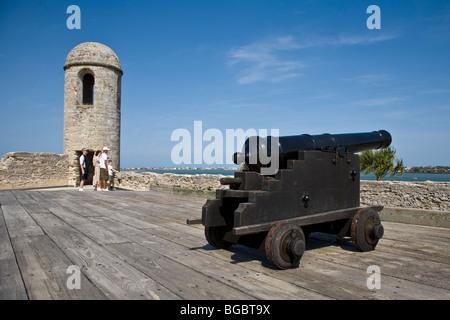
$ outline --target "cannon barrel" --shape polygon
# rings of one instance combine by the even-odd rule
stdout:
[[[341,157],[347,153],[352,153],[361,152],[367,150],[385,148],[391,144],[392,138],[388,131],[382,130],[370,132],[356,133],[311,135],[305,134],[293,136],[278,137],[272,140],[270,136],[266,138],[256,137],[249,137],[245,142],[241,153],[235,153],[233,157],[234,164],[240,164],[245,163],[249,165],[264,166],[264,162],[260,162],[261,156],[271,157],[274,152],[278,152],[279,162],[281,166],[289,159],[294,159],[298,156],[298,152],[304,150],[318,150],[328,152],[338,152]]]

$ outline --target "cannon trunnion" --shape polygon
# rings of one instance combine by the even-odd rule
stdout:
[[[328,151],[308,150],[299,150],[295,153],[291,152],[284,165],[275,175],[265,176],[255,171],[235,172],[234,178],[223,178],[220,183],[229,185],[229,189],[216,189],[216,199],[206,201],[202,209],[202,223],[205,227],[205,237],[212,246],[223,249],[235,244],[240,244],[265,251],[268,260],[277,268],[284,269],[297,266],[305,250],[305,238],[312,232],[322,232],[335,234],[341,237],[350,236],[356,248],[362,251],[374,250],[379,240],[383,235],[383,230],[378,213],[383,207],[360,207],[360,167],[359,156],[348,151],[342,152],[337,148],[324,148]],[[388,143],[384,143],[379,147],[387,147],[390,143],[390,134]]]

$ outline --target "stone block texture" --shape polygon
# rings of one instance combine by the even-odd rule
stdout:
[[[0,189],[28,188],[37,187],[64,186],[68,184],[67,176],[68,170],[68,156],[59,154],[47,153],[14,152],[10,152],[3,156],[0,163]]]
[[[97,150],[102,150],[105,146],[109,148],[109,157],[112,161],[115,168],[120,168],[120,135],[121,113],[121,78],[123,73],[117,55],[108,47],[102,44],[93,42],[85,42],[72,49],[67,56],[64,68],[65,72],[64,111],[64,140],[63,144],[64,152],[69,158],[69,169],[68,174],[69,184],[77,185],[79,179],[78,175],[78,159],[83,148],[88,148],[90,157]],[[86,100],[86,95],[91,97]]]

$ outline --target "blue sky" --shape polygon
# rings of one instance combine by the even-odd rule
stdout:
[[[392,145],[407,166],[424,165],[450,165],[450,1],[431,1],[249,1],[188,0],[178,1],[8,1],[0,0],[0,128],[0,154],[15,151],[63,153],[64,62],[70,49],[83,42],[93,41],[105,44],[115,51],[123,68],[122,94],[121,166],[172,166],[171,150],[178,143],[171,140],[171,133],[178,128],[184,128],[193,133],[194,121],[202,121],[203,129],[215,128],[225,133],[225,129],[278,129],[281,135],[362,132],[385,129],[394,137]],[[81,10],[81,30],[69,30],[66,25],[68,5],[77,4]],[[374,3],[381,9],[381,29],[368,29],[366,8]]]

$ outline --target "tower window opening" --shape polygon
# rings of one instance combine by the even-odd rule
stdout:
[[[82,101],[84,105],[93,105],[94,103],[94,79],[93,75],[88,73],[84,75],[83,80],[83,94]]]

